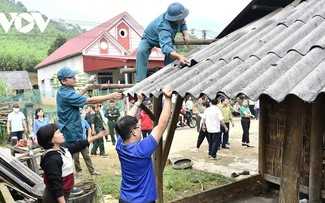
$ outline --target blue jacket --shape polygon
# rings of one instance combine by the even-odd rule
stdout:
[[[187,30],[187,26],[185,21],[180,25],[178,25],[170,21],[166,20],[164,16],[167,13],[163,13],[155,19],[148,25],[144,31],[142,38],[145,38],[152,45],[161,48],[162,52],[166,55],[167,55],[171,54],[169,53],[175,50],[174,48],[173,41],[175,37],[178,32],[182,32],[183,30]]]
[[[74,88],[68,87],[64,85],[61,85],[58,90],[56,99],[57,103],[58,122],[57,123],[59,127],[61,132],[64,136],[66,143],[71,143],[79,139],[83,139],[83,131],[81,118],[79,109],[83,107],[86,103],[87,98],[86,96],[82,96],[77,93]]]

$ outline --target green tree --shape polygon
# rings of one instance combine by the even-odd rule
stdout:
[[[0,96],[7,96],[8,94],[8,85],[5,80],[0,79]]]
[[[67,41],[67,38],[62,35],[58,35],[55,40],[54,40],[50,46],[50,48],[48,50],[48,55],[49,55],[59,48],[61,46]]]
[[[181,54],[184,55],[185,55],[189,52],[200,46],[201,45],[176,45],[176,51]],[[181,33],[178,33],[175,38],[175,40],[183,40],[183,37]],[[194,34],[190,33],[189,36],[190,34],[191,39],[197,39],[197,38]]]

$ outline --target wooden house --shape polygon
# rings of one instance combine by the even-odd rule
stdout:
[[[67,66],[74,70],[77,70],[81,73],[85,73],[90,76],[96,73],[99,84],[116,83],[120,83],[125,84],[127,79],[129,84],[133,83],[134,79],[130,74],[125,75],[120,73],[120,69],[130,67],[135,67],[135,60],[137,52],[137,48],[144,30],[126,11],[82,34],[69,40],[35,67],[38,75],[38,85],[41,92],[43,103],[55,103],[55,91],[52,87],[57,81],[56,74],[61,67]],[[159,68],[163,67],[164,56],[159,48],[154,48],[149,59],[149,66]]]
[[[296,1],[266,0],[253,0],[225,29],[217,38],[217,41],[189,56],[191,64],[181,69],[177,66],[176,62],[167,66],[126,91],[125,93],[133,96],[141,91],[148,97],[154,97],[155,111],[159,115],[162,97],[160,90],[164,85],[168,84],[178,96],[172,118],[164,145],[161,143],[155,154],[155,160],[156,178],[159,198],[158,202],[162,202],[162,172],[168,156],[183,98],[187,95],[191,95],[196,98],[205,95],[212,99],[221,94],[234,98],[240,94],[244,94],[253,100],[260,99],[259,144],[259,173],[264,181],[275,184],[279,186],[279,202],[298,202],[301,194],[307,195],[310,202],[321,202],[325,197],[324,157],[325,123],[325,39],[324,35],[325,27],[325,0]],[[220,200],[220,195],[224,195],[223,200],[228,199],[225,195],[208,191],[203,194],[196,195],[181,202],[215,202]],[[246,188],[252,187],[248,184],[242,184],[242,192],[247,192]],[[230,194],[232,197],[239,194]]]

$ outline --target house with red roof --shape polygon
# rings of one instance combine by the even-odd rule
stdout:
[[[68,41],[41,62],[34,68],[37,70],[39,87],[42,97],[42,103],[53,103],[55,100],[55,90],[52,89],[53,83],[57,83],[56,74],[61,67],[67,66],[74,70],[90,75],[97,74],[97,79],[99,84],[114,83],[118,83],[125,84],[125,75],[120,73],[120,68],[135,67],[137,48],[144,30],[127,12],[124,12],[88,31]],[[149,66],[159,68],[163,67],[164,56],[159,48],[154,48],[149,59]],[[127,74],[128,83],[134,82],[134,74]]]

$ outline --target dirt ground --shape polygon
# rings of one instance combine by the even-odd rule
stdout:
[[[210,160],[207,152],[208,148],[208,144],[205,138],[197,154],[191,150],[196,149],[197,135],[198,135],[197,130],[186,127],[177,129],[172,144],[169,156],[171,159],[182,157],[191,159],[194,163],[193,168],[195,169],[213,173],[218,173],[230,178],[232,173],[239,173],[245,171],[249,171],[252,175],[258,173],[258,120],[251,120],[250,135],[250,144],[255,146],[251,148],[241,145],[242,134],[242,130],[240,122],[240,118],[235,118],[234,120],[235,126],[230,128],[229,134],[230,149],[225,149],[221,148],[216,155],[221,156],[221,160]]]

